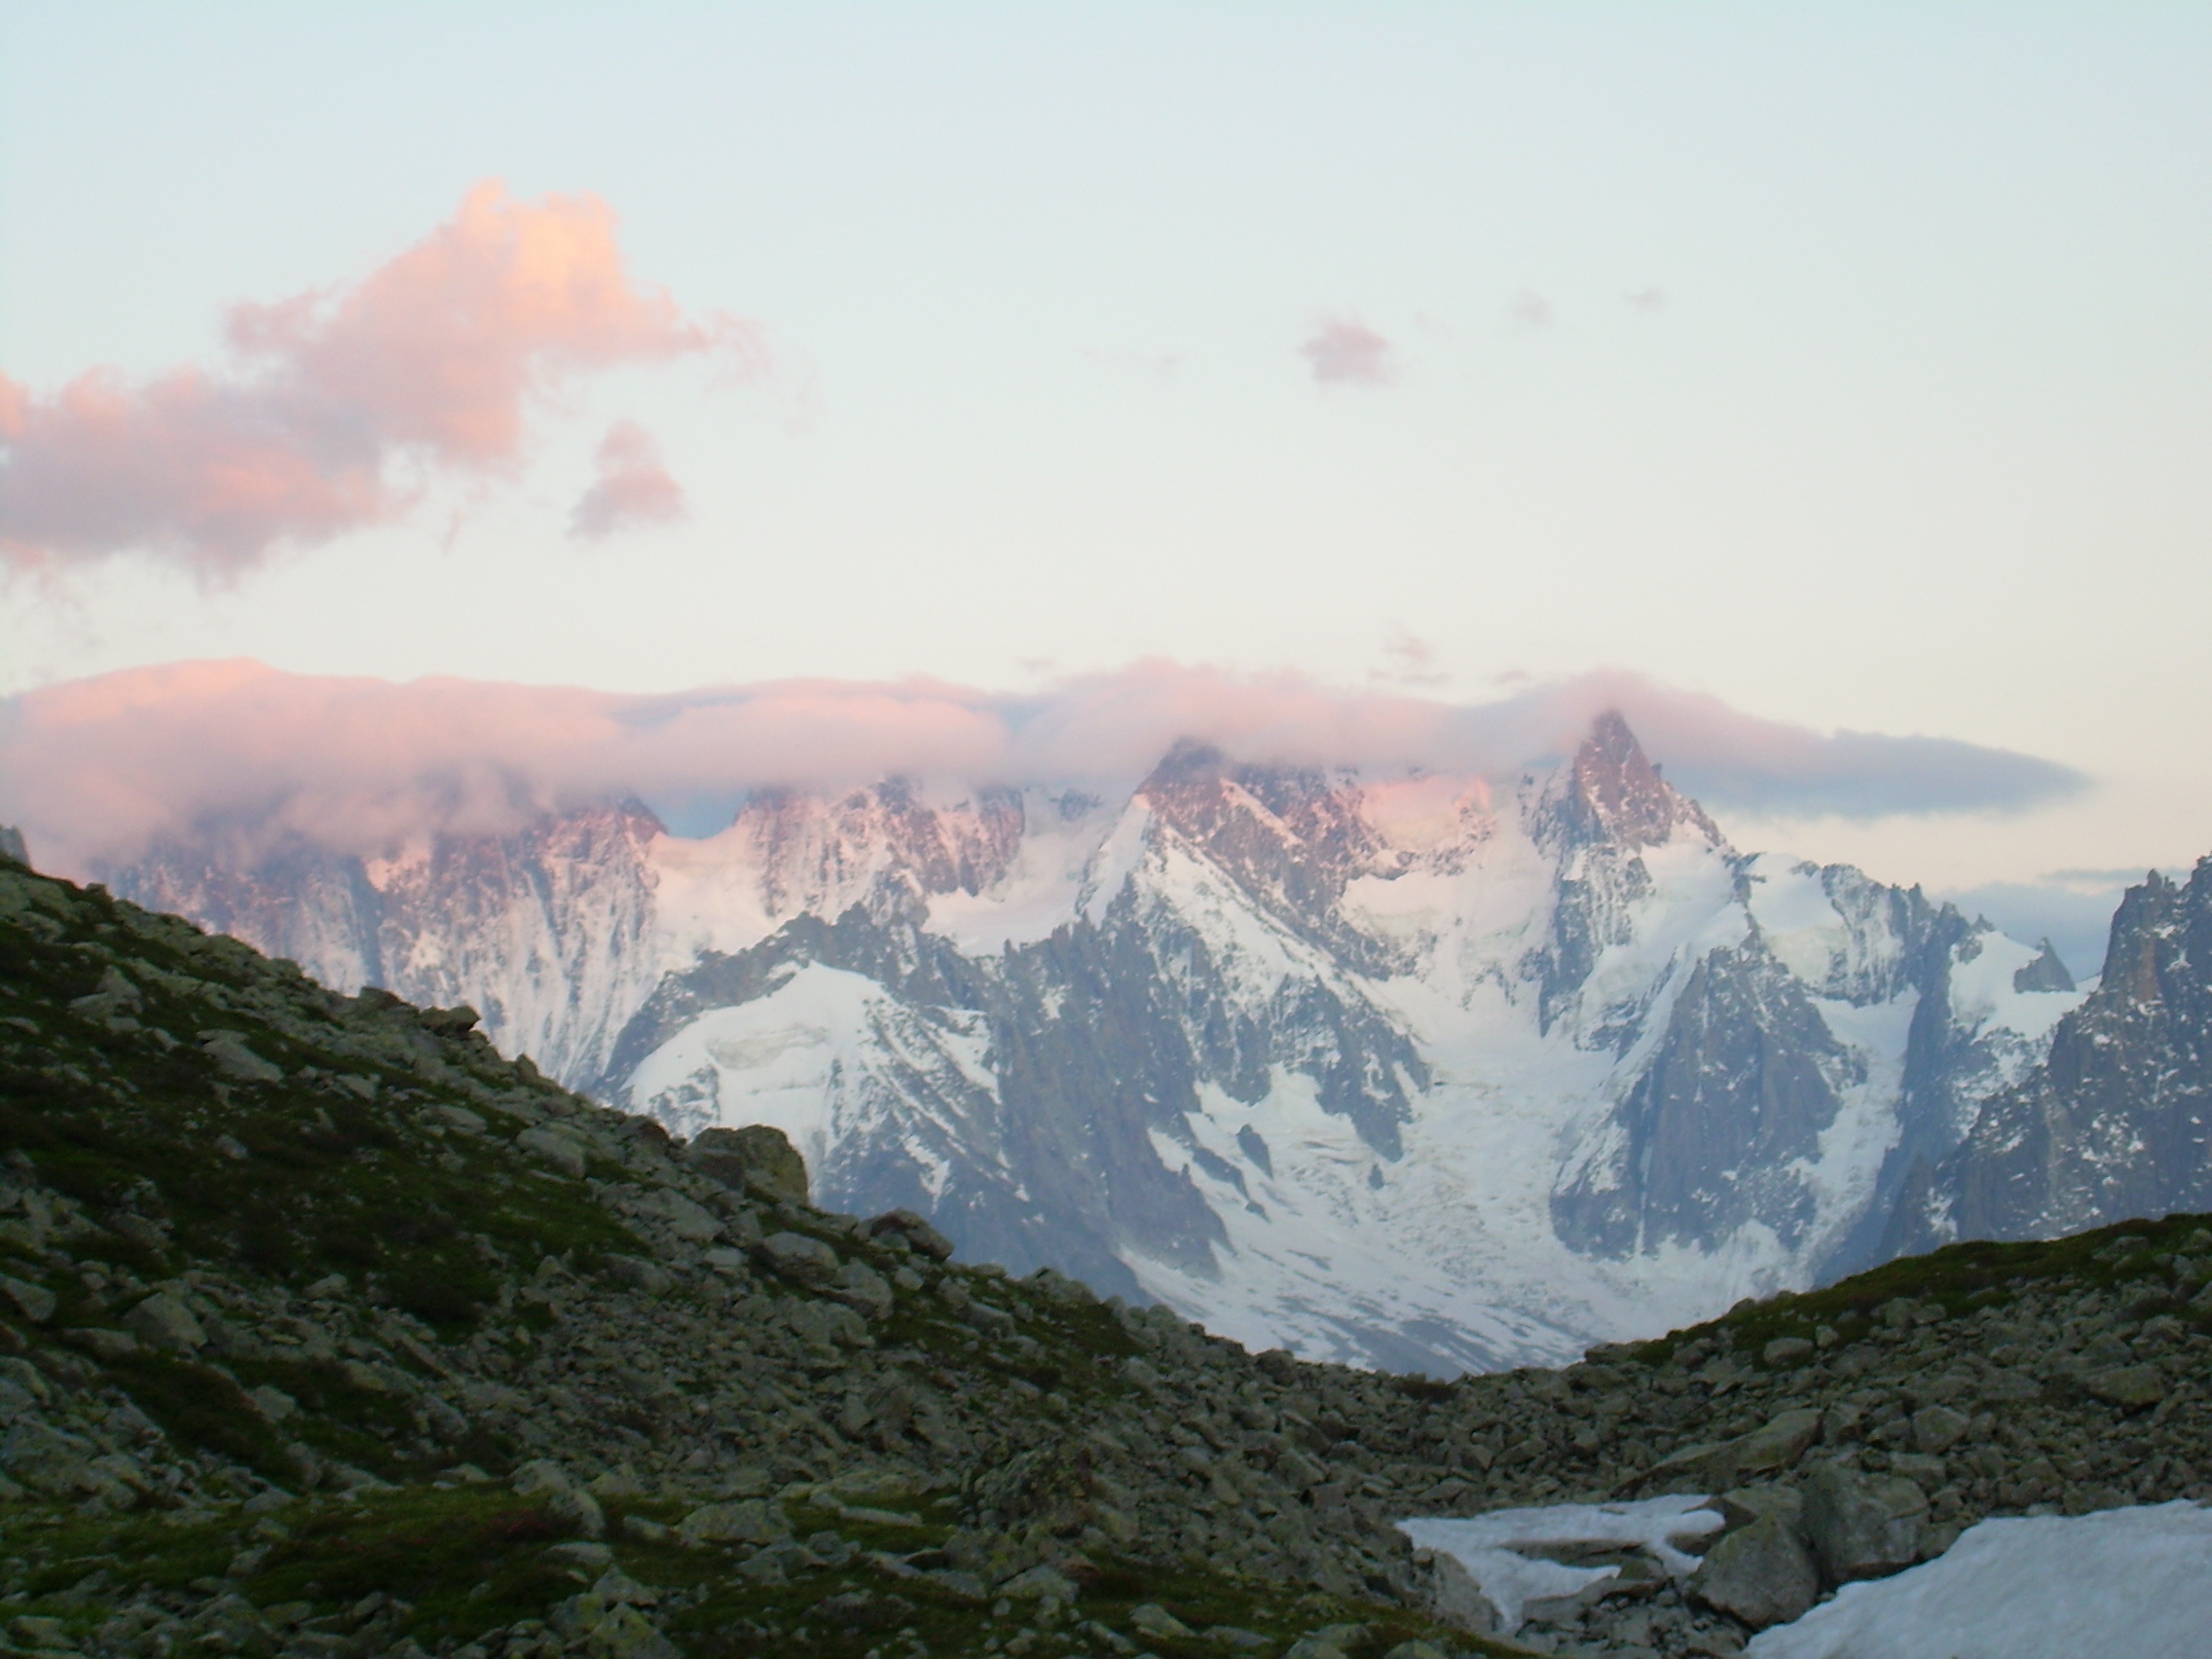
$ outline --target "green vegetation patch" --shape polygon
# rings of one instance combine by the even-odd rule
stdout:
[[[274,1480],[290,1472],[272,1426],[231,1377],[208,1367],[157,1352],[142,1350],[116,1358],[106,1367],[109,1378],[174,1439],[239,1460]]]
[[[290,1522],[290,1537],[274,1545],[242,1589],[260,1606],[298,1602],[336,1612],[376,1592],[412,1604],[405,1629],[465,1638],[522,1618],[541,1616],[548,1604],[578,1588],[565,1567],[544,1555],[567,1531],[538,1505],[498,1487],[417,1488],[350,1503],[325,1503]]]
[[[2139,1312],[2172,1311],[2212,1335],[2212,1315],[2191,1309],[2159,1280],[2157,1258],[2185,1252],[2193,1235],[2212,1229],[2212,1215],[2176,1214],[2157,1221],[2128,1221],[2052,1241],[1972,1241],[1949,1245],[1928,1255],[1899,1259],[1824,1288],[1742,1306],[1719,1318],[1631,1347],[1628,1358],[1660,1365],[1692,1341],[1707,1339],[1747,1351],[1754,1358],[1775,1338],[1811,1338],[1825,1325],[1846,1343],[1864,1337],[1877,1310],[1898,1299],[1941,1307],[1951,1317],[2009,1303],[2021,1288],[2062,1280],[2106,1291],[2136,1283],[2146,1290]]]

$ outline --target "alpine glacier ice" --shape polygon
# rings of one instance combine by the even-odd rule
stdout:
[[[1157,1298],[1251,1346],[1412,1371],[1544,1364],[1879,1257],[1898,1212],[1965,1138],[1979,1101],[2022,1078],[2080,997],[2053,957],[1853,869],[1740,853],[1608,715],[1558,770],[1510,782],[1237,765],[1198,744],[1179,745],[1123,800],[1070,790],[935,791],[895,779],[836,795],[759,793],[712,838],[674,837],[635,802],[550,817],[523,835],[441,843],[373,867],[298,846],[233,868],[205,849],[174,844],[111,878],[120,891],[230,930],[344,988],[376,981],[422,1002],[472,1002],[500,1047],[685,1134],[715,1124],[775,1123],[805,1151],[821,1199],[844,1210],[922,1209],[974,1256],[1068,1271],[1107,1290]]]

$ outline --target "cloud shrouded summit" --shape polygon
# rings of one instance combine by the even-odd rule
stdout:
[[[220,370],[187,366],[137,386],[102,368],[40,395],[0,376],[0,559],[22,568],[140,550],[183,558],[206,572],[234,572],[259,562],[277,542],[316,543],[396,515],[435,474],[498,475],[519,464],[530,406],[574,376],[692,355],[721,355],[741,373],[759,373],[766,355],[754,326],[725,315],[687,316],[666,292],[634,282],[621,262],[611,209],[592,196],[515,203],[494,182],[471,190],[454,218],[352,286],[236,307],[225,321],[230,359]],[[586,534],[602,534],[623,520],[671,516],[682,500],[637,427],[618,427],[602,456],[603,481],[578,516]]]
[[[433,679],[406,682],[290,675],[244,660],[129,670],[0,701],[0,821],[23,824],[42,865],[67,871],[130,858],[163,834],[295,835],[336,850],[378,855],[436,832],[502,832],[541,811],[627,793],[688,817],[762,787],[836,788],[897,775],[975,785],[1133,785],[1179,738],[1199,738],[1243,760],[1502,777],[1571,752],[1599,714],[1618,708],[1673,780],[1712,804],[1774,813],[1889,814],[2018,809],[2078,790],[2086,780],[2047,760],[1947,739],[1807,731],[1626,675],[1595,674],[1480,705],[1333,687],[1294,675],[1245,675],[1154,661],[1020,696],[928,682],[786,682],[650,695]]]

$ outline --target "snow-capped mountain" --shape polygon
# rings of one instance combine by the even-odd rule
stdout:
[[[634,803],[551,818],[518,836],[441,842],[381,866],[296,849],[230,872],[206,849],[172,846],[110,879],[121,892],[232,931],[343,987],[377,981],[420,1002],[472,1002],[499,1046],[684,1134],[714,1124],[775,1123],[804,1150],[822,1200],[841,1210],[924,1209],[975,1256],[1066,1269],[1107,1289],[1156,1297],[1250,1345],[1401,1368],[1451,1371],[1551,1360],[1878,1257],[1911,1182],[1959,1147],[1979,1103],[2039,1062],[2055,1023],[2082,1000],[2055,957],[1852,869],[1738,853],[1703,810],[1668,786],[1619,716],[1604,717],[1567,765],[1517,784],[1238,765],[1198,745],[1179,745],[1126,799],[1055,790],[936,793],[895,781],[838,795],[757,794],[713,838],[673,837]]]

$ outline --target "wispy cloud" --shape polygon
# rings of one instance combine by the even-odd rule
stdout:
[[[571,535],[596,540],[632,526],[679,521],[688,512],[682,490],[662,463],[657,442],[636,423],[620,422],[609,428],[597,453],[597,480],[581,497],[571,514]]]
[[[767,357],[756,326],[726,315],[687,316],[665,291],[634,282],[622,265],[611,209],[589,195],[518,203],[493,182],[471,190],[454,218],[354,285],[235,308],[224,329],[230,358],[221,368],[184,367],[140,385],[99,368],[43,395],[0,377],[0,558],[19,569],[141,550],[181,558],[210,575],[246,570],[282,542],[316,543],[400,513],[437,473],[498,475],[519,463],[529,406],[572,377],[623,365],[716,353],[740,376],[760,373]]]
[[[1620,708],[1671,777],[1714,806],[1859,816],[2026,808],[2083,787],[2081,775],[2046,760],[1949,739],[1811,732],[1628,675],[1596,673],[1478,705],[1154,661],[1019,695],[933,682],[786,682],[653,696],[445,680],[406,682],[297,676],[238,660],[128,671],[0,700],[0,822],[21,824],[53,868],[90,872],[166,834],[262,839],[288,835],[348,852],[383,853],[433,833],[505,831],[542,811],[630,793],[678,810],[765,786],[836,787],[897,775],[984,784],[1131,785],[1180,737],[1198,737],[1250,760],[1500,777],[1569,755],[1599,712]]]
[[[1647,313],[1655,313],[1665,309],[1669,302],[1669,295],[1659,287],[1649,286],[1625,294],[1624,301],[1632,310]]]
[[[1321,385],[1377,387],[1388,384],[1395,378],[1396,366],[1390,341],[1352,317],[1339,316],[1323,319],[1298,350],[1308,362],[1312,378]]]
[[[1548,328],[1556,319],[1555,308],[1549,299],[1535,291],[1524,289],[1514,295],[1506,304],[1505,313],[1509,322],[1519,328],[1530,330]]]
[[[1443,685],[1450,677],[1437,668],[1435,650],[1429,642],[1415,634],[1402,623],[1393,623],[1382,646],[1382,664],[1369,673],[1371,683],[1417,687],[1431,687]]]

